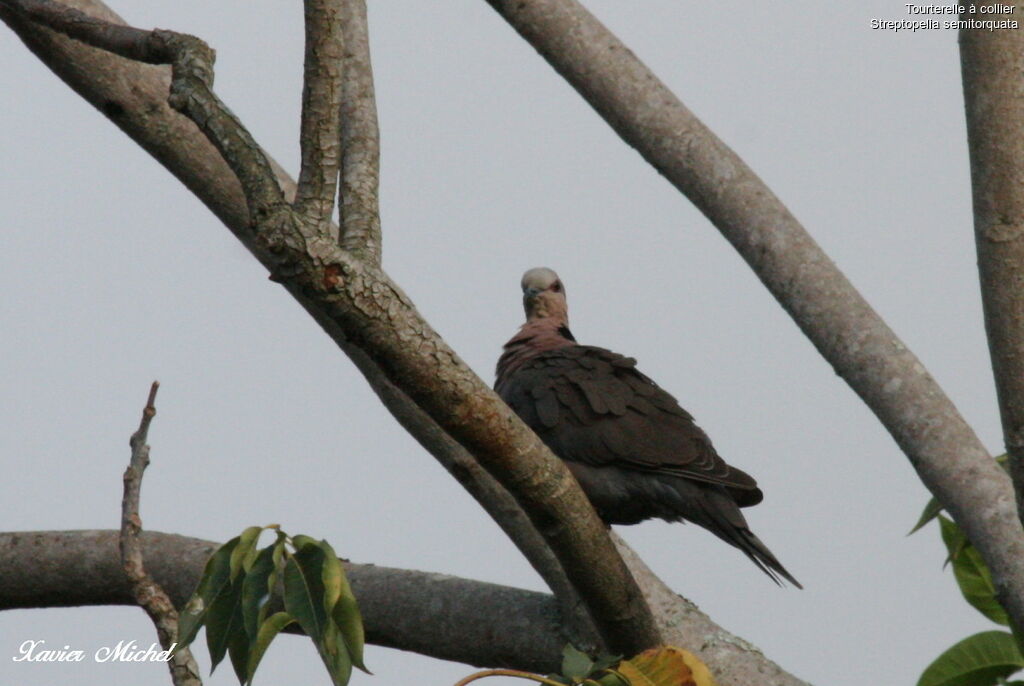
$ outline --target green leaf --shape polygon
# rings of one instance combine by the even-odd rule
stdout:
[[[926,505],[918,521],[913,528],[909,531],[907,535],[911,535],[922,528],[939,515],[944,509],[937,499],[932,497]]]
[[[1010,626],[1008,615],[997,599],[996,590],[989,570],[982,559],[980,554],[968,541],[957,525],[950,519],[939,516],[942,537],[951,555],[954,575],[965,600],[992,621],[1005,626]]]
[[[269,645],[279,632],[296,620],[286,612],[281,611],[274,614],[267,618],[261,625],[257,633],[255,641],[250,647],[246,683],[251,683],[258,666]]]
[[[188,646],[194,639],[199,629],[204,623],[210,608],[218,596],[230,589],[230,557],[239,542],[239,537],[235,537],[218,548],[211,556],[207,562],[197,589],[179,616],[179,647]]]
[[[332,610],[332,619],[345,643],[354,666],[367,673],[371,673],[363,662],[364,645],[365,641],[364,630],[360,612],[354,597],[350,592],[348,596],[343,594]]]
[[[236,633],[240,633],[245,636],[241,609],[242,579],[238,578],[230,587],[229,591],[221,594],[214,601],[210,608],[206,618],[206,638],[211,660],[211,674],[223,658]]]
[[[251,647],[251,641],[240,625],[236,630],[231,633],[228,639],[228,653],[235,673],[238,679],[240,684],[245,684],[248,674],[249,655]]]
[[[318,543],[325,554],[325,563],[323,575],[325,590],[324,602],[327,613],[337,626],[344,641],[353,665],[366,673],[370,673],[363,662],[365,636],[361,616],[356,599],[347,580],[342,563],[331,546],[325,540]]]
[[[335,686],[345,686],[350,678],[353,664],[348,650],[337,626],[333,621],[328,621],[322,639],[318,644],[318,650]]]
[[[940,532],[947,548],[948,554],[944,566],[956,560],[970,544],[966,536],[954,522],[946,517],[940,516]]]
[[[230,576],[233,581],[243,569],[247,570],[252,563],[256,556],[255,547],[259,537],[263,530],[263,527],[254,526],[246,528],[239,537],[239,543],[231,554],[230,563]]]
[[[308,545],[319,546],[319,541],[309,536],[303,535],[295,535],[291,540],[293,547],[297,551],[303,547]]]
[[[325,556],[323,551],[315,541],[311,544],[306,543],[287,560],[284,572],[284,603],[286,611],[295,618],[306,633],[319,646],[322,642],[323,634],[327,620],[327,616],[323,606],[324,587],[322,577]]]
[[[976,634],[959,642],[940,655],[932,664],[927,667],[918,681],[917,686],[986,686],[995,685],[1000,678],[1004,678],[1024,668],[1024,658],[1021,654],[1012,635],[1002,631],[989,631]]]
[[[563,659],[561,667],[561,674],[573,680],[582,679],[588,676],[593,669],[594,664],[590,657],[570,644],[567,644],[563,650]]]
[[[273,559],[274,547],[270,546],[260,551],[243,580],[241,603],[244,629],[250,641],[255,640],[260,622],[260,611],[269,601],[272,590],[269,585],[270,576],[274,569],[274,563]]]
[[[324,539],[317,543],[324,554],[324,560],[322,572],[322,579],[324,587],[323,601],[325,613],[330,615],[336,603],[340,597],[344,575],[341,563],[333,549]]]

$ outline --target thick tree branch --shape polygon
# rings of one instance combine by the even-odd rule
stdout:
[[[342,148],[342,163],[339,199],[343,248],[366,261],[379,266],[381,261],[381,230],[378,201],[380,147],[374,87],[370,57],[367,17],[365,0],[343,0],[342,10],[345,45],[341,124]]]
[[[1024,522],[1024,72],[1024,31],[1012,30],[963,29],[960,33],[960,50],[970,155],[976,244],[985,320],[1002,421],[1004,440],[1009,457],[1010,471],[1015,487],[1019,519]],[[967,4],[961,19],[975,18]],[[1018,3],[1013,16],[1019,17],[1024,6]]]
[[[141,65],[83,45],[5,11],[0,3],[0,16],[13,28],[35,54],[87,101],[95,106],[172,173],[204,203],[254,255],[259,256],[266,247],[257,243],[251,230],[244,197],[238,181],[214,147],[202,135],[192,122],[170,108],[165,99],[170,80],[169,68]],[[515,543],[546,582],[563,599],[568,616],[579,614],[571,587],[557,559],[514,499],[455,441],[381,373],[373,361],[354,345],[343,344],[346,352],[393,415],[475,497]],[[97,0],[76,0],[76,6],[109,22],[121,22],[120,18]],[[295,182],[271,159],[271,164],[287,197],[294,196]],[[333,323],[320,317],[313,307],[306,309],[336,341],[344,336]],[[579,646],[593,640],[585,632],[573,637]]]
[[[340,141],[339,124],[342,93],[342,59],[344,51],[341,10],[344,0],[304,0],[305,41],[304,78],[300,134],[301,164],[295,200],[296,212],[325,227],[331,222],[340,161]]]
[[[1024,629],[1024,532],[1017,518],[1012,489],[1007,478],[933,378],[848,281],[780,201],[741,159],[698,120],[639,59],[576,0],[487,0],[568,81],[623,138],[696,205],[729,240],[834,369],[867,404],[899,444],[924,483],[954,517],[990,566],[1001,600],[1018,627]]]
[[[346,563],[346,574],[358,600],[369,642],[478,666],[510,666],[542,672],[557,669],[565,637],[559,632],[558,607],[549,595],[448,576],[369,565]],[[136,605],[120,565],[117,531],[0,532],[0,609],[67,607],[89,605]],[[146,531],[141,536],[148,570],[180,608],[194,591],[206,561],[219,544],[192,538]]]
[[[51,70],[161,163],[219,218],[256,257],[266,248],[256,243],[249,229],[248,213],[240,184],[217,152],[190,121],[169,108],[165,98],[170,80],[169,69],[130,62],[89,47],[16,16],[0,2],[0,16]],[[471,592],[475,587],[461,588],[453,595],[467,599],[467,613],[444,631],[422,632],[421,626],[434,626],[416,610],[417,592],[395,598],[396,607],[408,606],[409,613],[395,611],[395,621],[406,621],[412,639],[421,641],[419,649],[399,639],[400,627],[391,630],[378,624],[371,632],[373,642],[478,665],[503,665],[548,672],[558,666],[552,658],[566,641],[538,623],[528,622],[528,636],[546,645],[506,645],[515,635],[498,626],[488,629],[470,620],[487,620],[479,612],[479,607],[493,607]],[[443,455],[450,448],[470,456],[381,374],[372,361],[351,355],[391,411],[407,427],[416,427],[415,437],[445,465],[450,460]],[[706,631],[703,616],[689,612],[689,604],[679,598],[676,602],[682,609],[672,621],[694,622],[695,643],[686,643],[721,676],[748,668],[730,661],[738,659],[751,662],[753,672],[774,673],[778,668],[756,650],[736,655],[721,655],[730,662],[720,662],[717,655],[700,652],[704,636],[729,636],[722,629]],[[521,513],[498,521],[551,586],[551,552],[530,547],[529,541],[538,539],[530,526],[519,526],[524,516],[516,503],[507,497],[505,505],[491,509],[492,517],[514,508]],[[35,576],[29,575],[18,608],[94,602],[81,597],[68,603],[61,594],[46,594],[50,584],[35,585]],[[92,544],[74,550],[65,540],[33,539],[33,555],[68,553],[67,560],[83,559],[82,571],[95,569],[87,552],[94,550]],[[455,470],[462,483],[476,486],[475,497],[487,499],[489,475],[477,470]],[[78,8],[118,24],[122,20],[99,0],[69,0]],[[532,613],[532,604],[524,598],[508,603],[516,612],[503,612],[500,607],[489,617],[524,617]],[[294,183],[284,170],[270,161],[287,196],[294,192]],[[208,544],[189,559],[198,571],[215,546]],[[94,589],[102,594],[111,588],[105,577],[92,586],[71,586],[70,591]],[[494,657],[459,657],[459,650],[493,650]],[[184,600],[191,592],[195,580],[190,578],[176,597]],[[719,679],[722,686],[747,686],[750,682]],[[547,623],[555,625],[554,605],[547,605]],[[366,590],[358,590],[365,612],[375,617],[367,608]],[[4,606],[4,582],[0,580],[0,606]],[[152,572],[167,586],[166,577],[156,568]],[[47,566],[52,576],[59,575],[60,566]],[[474,645],[480,636],[489,637],[486,645]],[[741,644],[743,639],[723,639],[723,643]],[[310,312],[322,326],[333,327]],[[669,608],[673,603],[659,603],[659,610]],[[452,639],[447,649],[440,637]],[[800,683],[791,677],[780,684]],[[4,559],[0,569],[12,569]],[[172,552],[169,559],[182,559]],[[154,556],[147,545],[147,556]]]
[[[134,601],[145,610],[156,627],[159,641],[164,650],[174,650],[178,640],[178,614],[172,601],[163,589],[145,569],[141,538],[142,525],[139,513],[142,477],[149,463],[150,448],[147,442],[148,428],[155,414],[155,399],[159,384],[153,381],[138,430],[130,437],[131,459],[123,477],[124,489],[119,544],[122,568],[128,580]],[[202,686],[199,669],[187,645],[172,653],[168,665],[175,686]]]
[[[346,572],[359,603],[370,643],[479,666],[504,667],[543,672],[557,671],[565,638],[559,630],[557,603],[550,595],[449,576],[346,562]],[[134,604],[117,559],[117,531],[53,531],[0,533],[0,609]],[[720,686],[745,686],[767,684],[774,686],[807,686],[784,672],[755,648],[711,622],[701,611],[663,586],[627,546],[617,541],[657,608],[665,610],[666,639],[689,648],[712,667]],[[179,607],[184,604],[194,590],[207,559],[219,544],[181,536],[146,531],[142,537],[148,568]]]
[[[261,260],[268,270],[321,319],[333,322],[345,336],[338,344],[351,342],[364,351],[389,379],[480,461],[517,499],[558,558],[610,650],[631,655],[662,642],[647,604],[610,540],[608,533],[566,467],[494,392],[456,355],[419,315],[410,300],[381,270],[338,248],[320,223],[312,223],[266,193],[271,167],[242,125],[211,92],[210,58],[191,37],[157,31],[148,39],[157,46],[145,56],[151,61],[158,60],[158,49],[170,48],[172,55],[161,54],[174,65],[170,104],[191,117],[221,153],[243,185],[257,239],[268,247]],[[96,47],[119,47],[99,31],[85,34]],[[5,0],[18,9],[48,0]],[[247,141],[242,150],[237,141]]]
[[[764,684],[775,686],[807,686],[807,683],[788,673],[763,655],[759,649],[743,639],[734,635],[715,623],[692,602],[671,590],[617,534],[613,533],[613,540],[643,592],[654,613],[666,643],[690,648],[707,664],[711,666],[717,683],[721,686],[760,686]]]

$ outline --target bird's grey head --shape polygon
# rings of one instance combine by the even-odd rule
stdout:
[[[558,318],[561,325],[567,325],[567,305],[564,287],[557,273],[547,267],[538,267],[529,270],[524,274],[521,281],[524,307],[528,321],[551,317]]]

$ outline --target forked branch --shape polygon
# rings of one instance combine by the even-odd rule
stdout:
[[[336,330],[349,342],[362,349],[387,377],[457,441],[467,448],[517,499],[557,556],[610,650],[632,655],[660,643],[660,636],[647,605],[603,526],[567,469],[516,415],[473,373],[417,313],[410,300],[378,267],[340,249],[321,224],[313,224],[284,203],[266,158],[254,143],[236,155],[235,140],[251,140],[244,128],[209,91],[211,60],[200,61],[194,95],[179,71],[183,55],[163,55],[174,67],[171,104],[191,117],[220,152],[243,186],[257,241],[267,247],[261,255],[273,278],[285,284],[329,331]],[[153,32],[163,44],[193,48],[195,39],[181,40],[167,32]],[[113,43],[99,30],[86,33],[89,43],[104,48]],[[16,8],[44,0],[4,0]],[[65,23],[46,23],[61,31]],[[277,194],[265,192],[270,184]]]

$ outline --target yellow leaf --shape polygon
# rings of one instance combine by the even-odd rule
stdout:
[[[660,648],[650,649],[628,660],[622,661],[615,669],[634,686],[716,686],[706,665],[690,652],[674,646],[665,646]]]

